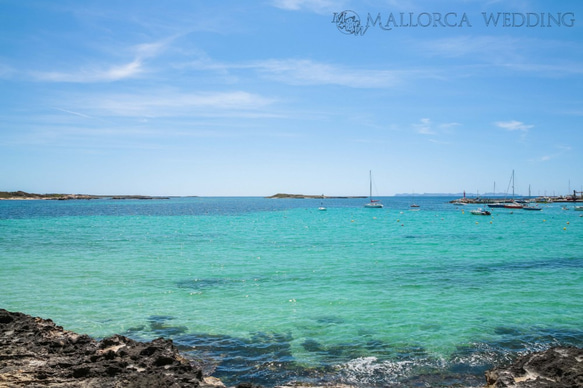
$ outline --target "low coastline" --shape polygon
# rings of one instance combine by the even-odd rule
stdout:
[[[46,194],[28,193],[23,191],[9,192],[0,192],[0,200],[88,200],[101,199],[124,200],[130,199],[141,200],[166,199],[170,199],[170,197],[162,196],[132,195],[101,195],[79,194]]]
[[[270,199],[340,199],[363,198],[368,198],[365,196],[327,196],[323,194],[321,195],[316,195],[294,194],[282,193],[278,193],[272,196],[264,197]]]
[[[97,386],[106,388],[123,387],[182,387],[225,388],[224,384],[213,376],[204,376],[202,363],[179,352],[170,339],[159,338],[150,342],[139,342],[120,335],[114,335],[98,341],[88,336],[65,330],[50,320],[0,309],[0,387],[58,387]],[[544,351],[519,356],[511,365],[492,369],[485,373],[484,388],[538,388],[549,387],[560,388],[583,386],[583,349],[572,347],[553,347]],[[236,388],[259,388],[252,382],[237,383]],[[327,386],[349,388],[342,384]],[[301,385],[291,384],[296,387]]]

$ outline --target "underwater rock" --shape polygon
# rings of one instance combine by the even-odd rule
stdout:
[[[120,335],[116,335],[97,341],[87,336],[64,330],[52,321],[0,309],[0,386],[57,387],[198,387],[224,387],[220,381],[210,378],[204,379],[201,368],[179,354],[172,341],[160,338],[150,342],[138,342]]]
[[[529,354],[522,356],[511,365],[504,368],[496,368],[486,372],[487,388],[554,388],[583,387],[583,349],[572,347],[554,347],[545,351]]]

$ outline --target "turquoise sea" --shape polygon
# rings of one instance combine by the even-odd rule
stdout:
[[[204,364],[205,370],[230,385],[245,381],[269,387],[287,383],[342,383],[363,387],[397,386],[474,387],[485,385],[484,370],[508,362],[518,355],[560,344],[583,346],[583,219],[571,204],[546,204],[540,212],[492,208],[492,216],[474,216],[468,211],[478,206],[454,207],[446,197],[415,197],[419,211],[410,211],[411,197],[386,197],[383,209],[363,209],[364,199],[324,199],[328,211],[318,211],[321,200],[246,198],[174,198],[163,200],[0,201],[0,307],[50,319],[67,329],[100,338],[118,333],[137,339],[171,338],[181,350]]]

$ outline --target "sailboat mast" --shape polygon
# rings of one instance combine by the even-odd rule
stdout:
[[[372,172],[373,171],[369,170],[369,199],[372,200]]]
[[[514,169],[512,172],[512,198],[514,199],[515,194],[514,179]]]

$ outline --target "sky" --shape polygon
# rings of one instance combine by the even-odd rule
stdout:
[[[0,0],[0,191],[58,193],[226,196],[266,196],[278,193],[341,195],[368,195],[370,170],[373,176],[374,195],[388,196],[400,193],[467,193],[508,192],[513,170],[516,194],[556,195],[583,190],[583,1],[516,0],[502,1],[443,0],[368,1],[294,0],[223,1]]]

